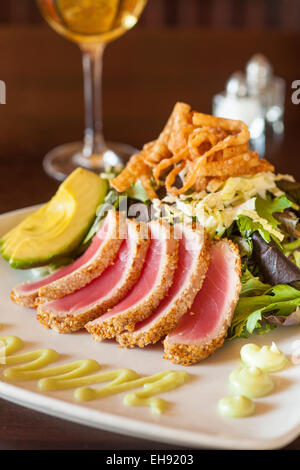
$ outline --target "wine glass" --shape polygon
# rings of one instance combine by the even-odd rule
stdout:
[[[102,105],[102,71],[103,53],[107,43],[123,34],[136,24],[148,0],[37,0],[40,11],[51,27],[60,34],[77,43],[81,49],[83,54],[84,89],[85,105],[85,126],[84,141],[62,145],[50,151],[45,157],[43,163],[45,171],[51,176],[61,181],[79,165],[95,171],[102,171],[105,167],[118,165],[138,151],[129,145],[118,143],[106,143],[103,136]]]

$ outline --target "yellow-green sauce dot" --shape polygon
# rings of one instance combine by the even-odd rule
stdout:
[[[230,386],[233,393],[240,395],[244,395],[250,398],[255,398],[267,395],[269,393],[273,390],[274,386],[274,382],[267,373],[257,367],[252,366],[250,367],[246,366],[242,366],[231,373],[229,377]]]
[[[249,398],[245,396],[241,395],[231,395],[233,396],[228,396],[221,399],[218,404],[218,410],[221,415],[227,417],[238,418],[250,416],[254,414],[255,410],[255,403]]]

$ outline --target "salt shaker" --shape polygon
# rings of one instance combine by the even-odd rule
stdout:
[[[258,151],[261,156],[264,156],[265,142],[265,130],[264,107],[261,102],[260,97],[255,95],[249,95],[246,77],[244,73],[240,71],[234,73],[229,79],[226,84],[225,91],[214,96],[213,101],[213,114],[217,116],[232,119],[238,119],[244,121],[248,126],[250,133],[250,144],[253,149]]]
[[[266,57],[261,54],[255,54],[246,65],[246,80],[249,96],[257,97],[261,102],[264,108],[265,117],[267,125],[270,125],[273,132],[278,135],[283,134],[284,130],[284,112],[285,90],[285,82],[282,78],[274,76],[272,66]]]

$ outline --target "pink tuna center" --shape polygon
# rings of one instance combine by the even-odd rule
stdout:
[[[169,337],[172,342],[185,343],[193,343],[202,338],[208,337],[217,328],[228,303],[232,297],[232,260],[226,256],[229,249],[226,245],[225,250],[222,241],[212,247],[211,254],[211,260],[202,288],[197,294],[190,310],[182,317],[173,333]]]
[[[146,296],[150,294],[155,285],[158,276],[161,269],[161,265],[164,261],[164,253],[165,241],[158,239],[152,239],[148,250],[143,268],[139,279],[136,285],[135,285],[124,299],[108,312],[100,317],[98,321],[101,321],[135,306],[140,302],[145,299]]]
[[[100,302],[109,296],[125,276],[126,279],[126,269],[131,249],[131,242],[128,237],[122,244],[114,263],[105,270],[99,277],[95,279],[89,284],[83,288],[75,292],[60,299],[53,301],[48,304],[52,311],[56,311],[60,313],[71,313]]]
[[[188,246],[191,242],[191,240],[187,240],[183,233],[179,246],[179,256],[177,269],[176,269],[173,283],[169,290],[168,294],[161,302],[156,310],[151,316],[140,322],[136,325],[135,330],[146,329],[149,324],[158,320],[158,318],[168,311],[171,307],[171,304],[175,302],[182,292],[189,277],[192,273],[192,269],[194,258],[197,253],[192,250],[187,250]],[[195,244],[199,242],[195,240]]]

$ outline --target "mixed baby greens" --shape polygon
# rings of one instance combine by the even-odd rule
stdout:
[[[294,182],[292,177],[267,172],[249,176],[229,178],[217,187],[213,187],[199,193],[188,193],[177,198],[169,195],[153,202],[155,216],[165,218],[171,225],[177,221],[197,221],[206,228],[212,237],[227,237],[238,245],[242,260],[242,289],[231,326],[228,333],[228,338],[246,337],[254,332],[265,333],[279,325],[287,325],[300,323],[300,244],[299,206],[300,202],[300,183]],[[112,189],[108,193],[105,202],[117,208],[121,205],[122,198],[127,198],[127,208],[134,203],[150,204],[146,192],[138,181],[122,194]],[[106,209],[103,205],[86,240],[90,239],[97,229]]]
[[[162,217],[172,224],[178,221],[196,221],[203,225],[212,237],[226,237],[238,245],[242,261],[242,288],[231,326],[228,332],[228,338],[246,337],[254,332],[265,333],[278,326],[300,324],[300,226],[299,222],[300,212],[300,183],[294,182],[292,177],[266,172],[250,176],[232,177],[219,185],[197,193],[189,192],[178,197],[167,195],[151,202],[141,183],[136,181],[125,193],[120,193],[110,186],[102,204],[98,207],[95,220],[75,256],[79,255],[85,250],[100,227],[108,210],[112,208],[127,211],[129,217],[133,204],[142,205],[150,216]],[[102,173],[101,178],[109,180],[117,174],[116,169],[109,169],[106,173]],[[45,269],[51,272],[59,265],[50,265]],[[60,264],[67,264],[73,259],[64,259]]]

